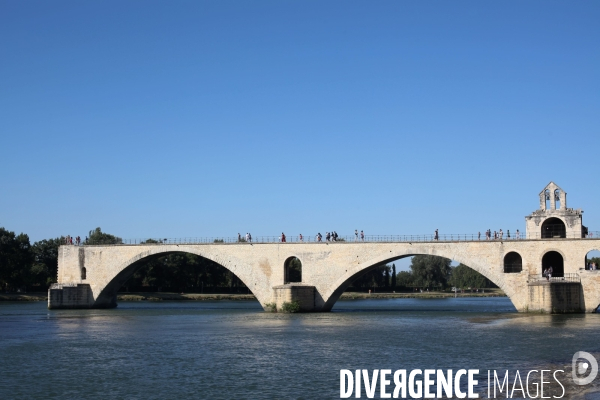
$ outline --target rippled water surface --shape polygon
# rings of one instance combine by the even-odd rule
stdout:
[[[395,369],[434,368],[523,369],[548,364],[569,364],[574,353],[581,350],[594,353],[600,351],[600,315],[539,315],[517,314],[508,298],[459,298],[434,300],[411,299],[339,301],[331,313],[313,314],[272,314],[263,312],[258,303],[239,301],[197,302],[125,302],[111,310],[47,310],[45,302],[27,303],[0,303],[0,399],[65,398],[101,399],[114,398],[144,399],[183,398],[209,399],[222,398],[241,398],[262,399],[291,398],[298,399],[339,398],[339,369]]]

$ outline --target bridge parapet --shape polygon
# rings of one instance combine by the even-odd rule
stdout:
[[[572,239],[591,240],[600,238],[600,231],[591,231],[586,235],[567,233],[566,237],[560,238],[544,237],[541,232],[520,233],[518,237],[513,230],[508,238],[506,231],[501,239],[486,240],[485,233],[457,234],[439,234],[439,239],[435,240],[433,234],[397,235],[366,235],[364,240],[355,240],[355,236],[340,236],[337,241],[319,241],[313,237],[303,237],[301,241],[299,236],[292,236],[286,237],[286,242],[282,243],[278,236],[260,236],[253,238],[251,242],[244,240],[240,241],[235,237],[190,237],[157,239],[153,238],[144,238],[122,239],[118,242],[94,242],[82,243],[82,246],[109,246],[132,245],[157,246],[175,244],[211,245],[252,244],[278,243],[283,244],[304,244],[308,243],[324,245],[329,244],[381,243],[410,243],[423,242],[428,243],[451,242],[484,242],[488,243],[539,240],[553,240]]]

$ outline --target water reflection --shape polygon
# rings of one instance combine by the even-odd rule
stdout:
[[[594,353],[600,350],[594,339],[600,326],[599,315],[550,315],[518,314],[507,298],[427,299],[411,299],[339,301],[331,313],[291,315],[264,313],[257,302],[237,302],[123,303],[115,310],[75,310],[47,311],[43,303],[0,304],[0,353],[9,363],[0,363],[0,373],[4,380],[0,388],[0,398],[52,398],[65,397],[104,398],[108,397],[133,398],[339,398],[339,369],[393,369],[436,368],[523,369],[543,365],[562,365],[569,363],[574,352],[582,350]]]

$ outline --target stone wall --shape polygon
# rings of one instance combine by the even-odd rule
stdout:
[[[234,273],[252,292],[263,306],[273,301],[274,287],[284,285],[284,264],[289,257],[297,257],[302,263],[302,284],[314,287],[314,311],[329,311],[342,293],[356,277],[380,265],[417,254],[432,255],[446,257],[464,264],[481,273],[501,288],[508,295],[518,311],[527,311],[529,307],[528,277],[541,274],[541,259],[547,251],[558,251],[564,258],[564,273],[579,273],[581,277],[586,311],[593,311],[600,303],[600,271],[582,271],[586,254],[590,251],[600,249],[600,238],[587,239],[509,240],[450,242],[356,243],[352,242],[252,244],[248,243],[218,244],[162,244],[95,246],[61,246],[59,250],[58,282],[62,284],[89,284],[93,299],[93,307],[108,307],[116,305],[115,298],[117,291],[137,269],[150,259],[176,252],[191,253],[214,261]],[[513,251],[522,256],[523,271],[519,273],[504,273],[504,256]],[[85,280],[82,275],[82,268],[86,269]]]
[[[528,311],[533,312],[560,313],[577,313],[585,311],[582,302],[582,287],[580,283],[572,282],[548,282],[540,281],[538,282],[530,283],[528,287],[529,291],[529,298]]]
[[[90,285],[86,284],[67,285],[55,284],[49,289],[48,298],[48,309],[67,309],[88,308],[92,308],[94,304],[94,300]]]
[[[297,302],[299,304],[300,310],[304,312],[309,311],[314,311],[315,307],[315,288],[314,286],[299,284],[287,284],[285,285],[280,285],[273,287],[273,300],[278,310],[282,310],[283,303]]]

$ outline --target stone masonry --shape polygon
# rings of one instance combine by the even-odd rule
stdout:
[[[116,307],[116,295],[119,288],[147,261],[175,252],[186,252],[212,260],[235,274],[254,294],[263,306],[274,303],[279,307],[286,301],[298,301],[303,311],[329,311],[347,287],[359,276],[374,268],[399,259],[416,255],[431,255],[445,257],[464,264],[482,274],[501,288],[519,311],[570,312],[594,312],[600,304],[600,271],[585,271],[585,258],[588,252],[600,249],[600,239],[586,237],[587,230],[582,224],[582,211],[566,208],[566,192],[551,181],[540,194],[540,209],[526,217],[526,240],[510,240],[403,242],[389,242],[257,243],[170,244],[61,246],[59,250],[58,283],[49,289],[49,308],[91,308]],[[542,258],[550,251],[555,263],[561,256],[566,280],[560,281],[541,282]],[[302,283],[289,285],[285,281],[285,262],[291,257],[297,257],[302,265]],[[505,261],[511,259],[511,268],[505,268]],[[520,259],[515,270],[514,258]],[[553,275],[560,280],[561,275]]]
[[[258,244],[239,243],[231,244],[193,244],[189,245],[161,244],[97,246],[60,246],[59,255],[58,284],[89,284],[92,295],[84,307],[116,307],[116,294],[118,290],[144,261],[174,252],[187,252],[213,260],[234,273],[254,294],[263,306],[274,301],[274,287],[284,285],[284,263],[290,257],[296,257],[302,262],[302,284],[314,286],[314,311],[329,311],[342,293],[356,277],[369,270],[401,258],[422,254],[446,257],[462,263],[481,273],[501,288],[508,295],[518,311],[535,311],[529,300],[528,284],[531,275],[540,275],[542,257],[548,251],[557,251],[564,258],[564,273],[579,273],[583,292],[582,308],[589,312],[594,311],[600,303],[600,271],[583,271],[586,253],[600,249],[600,239],[572,239],[448,242],[380,243],[292,243]],[[503,259],[510,252],[516,252],[522,256],[523,270],[518,273],[504,273]],[[62,304],[54,304],[49,300],[49,308],[60,308]],[[82,267],[87,271],[82,280]]]

